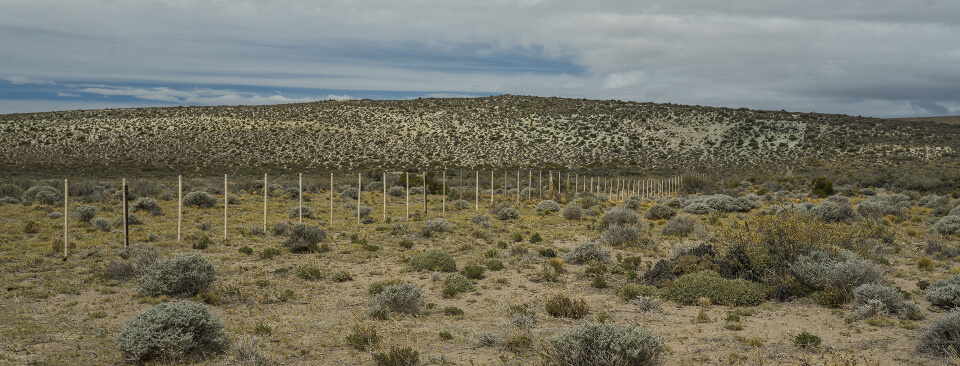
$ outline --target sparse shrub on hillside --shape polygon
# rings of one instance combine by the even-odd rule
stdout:
[[[935,223],[932,227],[937,233],[944,235],[960,235],[960,216],[949,215],[942,218]]]
[[[183,198],[183,205],[191,206],[195,206],[198,208],[210,208],[216,205],[218,201],[216,197],[206,192],[202,191],[196,191],[186,194]]]
[[[229,342],[222,323],[211,314],[206,305],[185,301],[162,303],[139,313],[127,321],[120,331],[115,343],[126,359],[133,361],[145,361],[154,358],[177,359],[196,352],[215,352],[225,349]]]
[[[836,193],[833,187],[833,182],[825,177],[820,177],[812,180],[808,187],[813,195],[821,197],[828,197],[833,195]]]
[[[950,216],[960,216],[960,206],[956,206],[958,207],[954,207],[948,214]]]
[[[858,215],[848,203],[840,203],[830,200],[825,200],[809,210],[810,214],[826,222],[851,222],[859,219]]]
[[[346,338],[347,343],[359,351],[364,351],[372,348],[379,344],[380,338],[377,333],[376,326],[372,324],[366,325],[359,323],[354,325],[351,333]]]
[[[371,353],[374,360],[375,366],[416,366],[420,365],[419,352],[409,347],[402,348],[395,346],[391,346],[390,350],[386,352],[377,351]]]
[[[149,212],[153,216],[159,216],[164,215],[158,202],[152,198],[146,197],[139,198],[131,204],[130,208],[133,212],[144,211]]]
[[[562,215],[565,219],[570,220],[579,220],[583,215],[583,209],[579,206],[570,204],[564,207],[562,211]]]
[[[216,279],[217,274],[212,264],[201,255],[197,253],[181,253],[173,258],[158,260],[147,268],[145,272],[138,280],[138,288],[141,293],[147,296],[155,296],[162,295],[177,296],[181,295],[192,296],[207,289]]]
[[[905,301],[903,293],[897,289],[889,286],[875,283],[870,283],[857,286],[853,291],[853,298],[854,312],[853,317],[856,319],[863,319],[894,313],[899,314],[906,318],[915,318],[922,317],[922,312],[918,311],[919,307],[914,303]]]
[[[344,189],[339,196],[342,199],[357,200],[359,195],[359,190],[355,187],[349,187],[345,189]]]
[[[406,191],[404,187],[400,186],[394,186],[388,189],[388,195],[396,197],[404,196],[404,195]]]
[[[926,298],[933,305],[946,308],[955,308],[960,307],[960,274],[944,279],[939,279],[929,286],[926,291]]]
[[[949,312],[945,315],[937,319],[931,324],[923,329],[918,341],[917,350],[921,352],[940,356],[955,355],[960,348],[960,310],[954,309]]]
[[[609,366],[653,366],[662,364],[665,351],[664,344],[664,338],[658,334],[642,328],[632,328],[609,323],[595,323],[587,321],[574,328],[569,329],[548,340],[547,351],[551,363],[561,366],[600,365]]]
[[[857,204],[856,211],[859,215],[872,220],[879,220],[889,215],[899,215],[899,209],[882,199],[868,199]]]
[[[13,184],[0,184],[0,197],[10,197],[17,198],[21,197],[24,193],[24,189],[17,185]]]
[[[462,210],[470,208],[470,204],[468,201],[460,199],[452,202],[452,207],[457,209]]]
[[[317,251],[317,246],[321,241],[325,240],[326,234],[322,228],[312,225],[294,224],[289,230],[289,236],[280,244],[292,252]]]
[[[89,222],[96,216],[97,210],[94,206],[83,205],[74,210],[74,215],[79,222]]]
[[[472,222],[484,228],[488,228],[492,227],[493,223],[490,216],[485,214],[481,214],[472,218],[471,221]]]
[[[642,206],[643,202],[642,198],[638,196],[631,196],[625,200],[622,207],[635,211],[639,210]]]
[[[127,217],[127,225],[139,225],[143,224],[143,223],[139,216],[130,212]],[[118,227],[122,227],[123,223],[123,219],[122,216],[113,221],[113,226]]]
[[[284,222],[277,222],[273,227],[272,231],[274,235],[279,236],[284,235],[288,233],[290,229],[290,225],[288,223]]]
[[[428,238],[432,237],[434,233],[451,232],[453,224],[442,218],[436,218],[425,222],[423,229],[421,231],[421,236]]]
[[[372,316],[379,319],[384,319],[388,318],[390,313],[398,313],[412,315],[417,315],[423,305],[421,290],[412,284],[406,283],[403,284],[386,286],[380,291],[370,300],[369,304]]]
[[[650,208],[644,216],[646,219],[651,220],[669,219],[673,217],[677,214],[677,211],[674,209],[664,205],[656,204]]]
[[[103,232],[107,232],[112,231],[113,225],[108,219],[104,218],[93,218],[90,222],[92,228]]]
[[[597,244],[593,242],[584,242],[579,245],[569,252],[563,257],[564,261],[573,264],[582,264],[590,261],[594,261],[607,264],[612,263],[609,251],[602,248]]]
[[[513,207],[506,207],[499,210],[496,215],[499,220],[511,220],[518,219],[520,216],[518,211]]]
[[[104,269],[105,275],[111,279],[122,281],[127,281],[141,276],[161,257],[154,247],[135,245],[123,249],[120,255],[121,261],[112,261],[107,264]]]
[[[548,213],[559,212],[561,209],[560,205],[556,202],[551,200],[544,200],[539,203],[536,208],[538,212],[543,212]]]
[[[411,266],[418,270],[425,271],[432,271],[453,272],[457,271],[457,266],[455,261],[449,253],[436,249],[432,249],[410,258],[409,262]]]
[[[546,312],[553,317],[558,317],[574,319],[580,319],[587,315],[589,311],[589,307],[584,300],[579,298],[575,299],[571,299],[563,294],[556,294],[545,300],[544,307]]]
[[[63,198],[56,189],[50,186],[33,186],[26,190],[21,197],[21,201],[25,204],[34,203],[42,205],[55,205],[62,204]]]
[[[639,221],[639,217],[636,211],[628,209],[624,207],[614,207],[605,213],[602,219],[605,225],[634,225]]]
[[[622,225],[614,224],[609,226],[604,230],[603,237],[604,242],[612,246],[618,246],[625,245],[632,246],[640,243],[641,236],[642,234],[640,229],[635,225]]]
[[[740,279],[731,280],[722,278],[715,271],[703,271],[695,273],[686,274],[674,280],[672,285],[666,289],[664,294],[672,300],[685,305],[695,305],[700,298],[709,298],[712,303],[727,306],[754,306],[763,302],[766,298],[767,291],[764,285]]]
[[[520,195],[522,199],[538,197],[537,188],[525,187],[520,191]]]
[[[668,221],[661,230],[661,234],[665,236],[685,236],[692,232],[696,223],[696,219],[688,215],[684,214],[675,216]]]
[[[2,197],[0,197],[0,204],[18,204],[21,202],[20,199],[12,197],[6,196]]]
[[[462,292],[474,291],[474,287],[471,281],[465,276],[459,273],[452,273],[447,275],[443,282],[443,288],[442,293],[444,297],[453,297]]]
[[[706,203],[702,202],[694,202],[682,207],[681,211],[686,213],[702,215],[703,214],[708,214],[714,211],[713,209],[709,207]]]
[[[305,218],[310,218],[310,219],[314,218],[315,212],[312,208],[306,207],[302,207],[302,217]],[[300,206],[292,208],[289,212],[289,219],[298,219],[300,216]]]

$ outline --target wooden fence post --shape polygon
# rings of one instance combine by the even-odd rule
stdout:
[[[386,217],[387,219],[386,212],[387,195],[386,180],[386,175],[385,170],[382,174],[383,198],[383,221],[386,222]]]
[[[69,195],[68,184],[68,180],[64,178],[64,241],[64,260],[66,260],[69,254],[68,249],[68,215],[69,217],[68,206]]]
[[[532,170],[528,170],[528,195],[527,200],[528,202],[532,200]]]
[[[479,171],[476,171],[476,181],[475,188],[476,192],[475,195],[475,208],[478,213],[480,211],[479,206],[479,194],[480,196],[479,187]]]
[[[263,201],[264,205],[263,216],[263,231],[265,235],[267,231],[267,202],[269,193],[268,184],[267,174],[265,172],[264,177],[264,190]]]
[[[410,196],[409,189],[410,191],[409,182],[409,172],[404,172],[404,174],[406,182],[406,219],[409,220],[410,216],[410,206],[409,202]]]
[[[426,171],[422,172],[423,194],[423,198],[424,202],[423,206],[424,210],[424,220],[426,219],[427,213],[427,194],[426,175]]]
[[[495,185],[494,176],[494,171],[495,170],[491,169],[490,190],[491,190],[490,205],[491,208],[494,207],[494,183]]]
[[[178,217],[177,238],[178,243],[181,241],[182,221],[182,175],[178,175]]]
[[[362,186],[362,178],[361,173],[358,172],[358,188],[357,209],[357,224],[360,225],[361,223],[360,212],[361,214],[361,208]]]
[[[445,211],[446,185],[446,172],[444,169],[442,172],[442,216],[445,216]]]
[[[539,170],[538,186],[538,190],[539,198],[538,198],[541,202],[543,199],[543,194],[542,196],[543,190],[542,183],[542,170],[543,169]]]
[[[123,227],[124,243],[125,247],[129,247],[128,214],[128,205],[127,198],[128,190],[125,178],[122,178],[122,203]]]
[[[303,197],[302,177],[302,173],[299,173],[299,188],[298,199],[299,197],[298,206],[298,212],[299,210],[298,217],[299,223],[303,224],[302,223],[303,211],[302,201],[303,203],[302,195]]]
[[[516,196],[516,200],[515,204],[519,209],[520,195],[521,190],[520,187],[521,182],[520,179],[520,170],[517,171],[516,186],[517,193]]]
[[[229,203],[228,194],[228,181],[227,174],[224,174],[224,240],[228,239],[227,238],[228,218],[228,201]]]
[[[333,173],[330,173],[330,180],[329,203],[329,226],[332,230],[334,221],[334,207],[333,198],[334,186]]]

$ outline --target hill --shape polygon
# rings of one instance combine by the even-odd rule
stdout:
[[[613,101],[533,97],[507,95],[481,98],[328,101],[281,105],[115,109],[0,115],[0,169],[16,175],[43,172],[68,172],[72,174],[165,174],[175,172],[254,174],[271,171],[302,171],[379,169],[494,168],[550,168],[612,173],[664,174],[687,171],[717,174],[784,174],[810,172],[848,173],[852,169],[858,172],[957,171],[960,125],[820,114]]]

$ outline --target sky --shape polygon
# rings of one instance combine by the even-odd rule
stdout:
[[[960,0],[737,0],[673,0],[669,1],[617,0],[439,0],[435,1],[313,0],[1,0],[0,9],[0,113],[153,106],[271,104],[336,99],[408,99],[420,97],[470,97],[506,94],[620,100],[888,117],[960,115]]]

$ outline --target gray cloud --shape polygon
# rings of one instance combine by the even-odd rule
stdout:
[[[722,2],[706,0],[652,1],[471,1],[459,0],[437,1],[219,1],[89,2],[12,0],[5,2],[0,29],[5,36],[0,52],[0,75],[32,75],[39,80],[113,82],[121,85],[148,82],[158,85],[180,83],[361,90],[444,92],[450,94],[483,92],[616,99],[886,116],[959,113],[960,91],[960,1],[871,0],[786,2],[757,0]],[[180,95],[172,91],[141,88],[134,97],[156,101],[254,103],[267,97]]]

